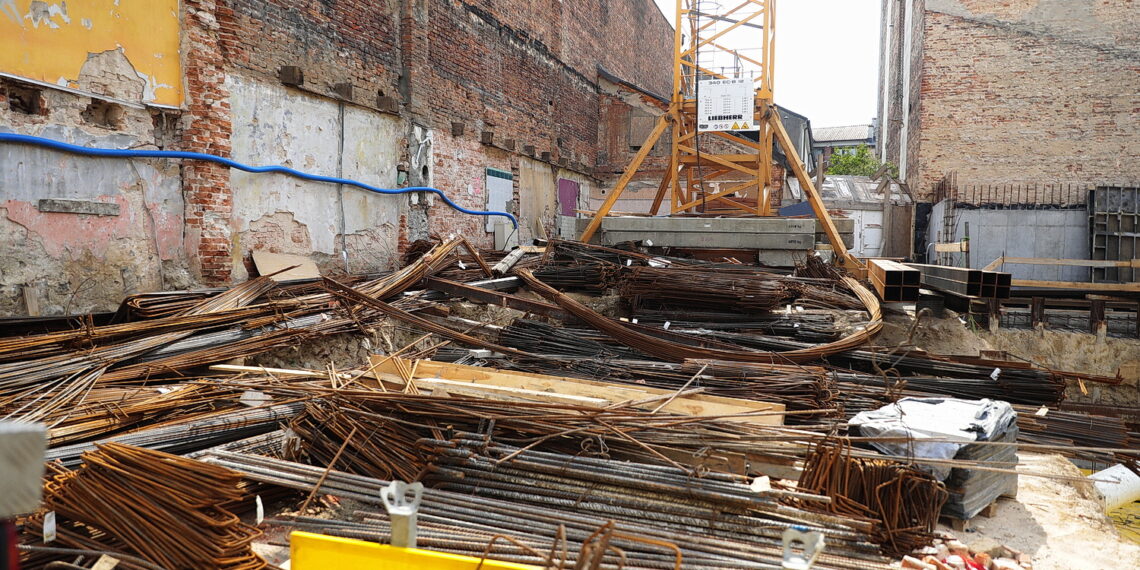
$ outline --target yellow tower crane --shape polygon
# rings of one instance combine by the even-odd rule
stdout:
[[[715,0],[677,0],[673,57],[673,84],[669,109],[661,117],[579,238],[588,242],[638,171],[652,148],[668,132],[671,139],[671,153],[649,213],[657,213],[667,197],[670,215],[701,212],[711,205],[719,210],[762,216],[772,216],[772,154],[774,141],[779,144],[825,233],[836,256],[846,268],[862,273],[865,266],[848,252],[782,122],[773,100],[776,0],[728,0],[729,6],[718,5]]]

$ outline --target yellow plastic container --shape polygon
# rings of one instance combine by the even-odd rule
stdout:
[[[479,564],[480,558],[411,548],[403,548],[351,539],[294,531],[290,538],[291,566],[292,570],[375,570],[379,569],[394,570],[474,570]],[[487,559],[483,564],[483,569],[528,570],[541,570],[541,567]]]

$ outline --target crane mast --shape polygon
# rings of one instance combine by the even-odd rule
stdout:
[[[673,60],[673,80],[668,111],[663,114],[579,238],[588,242],[642,165],[652,148],[665,136],[671,141],[668,163],[648,213],[657,214],[666,206],[670,215],[718,213],[773,216],[772,156],[774,143],[778,143],[806,195],[837,257],[849,268],[862,269],[862,264],[849,254],[782,123],[774,102],[775,0],[727,0],[728,6],[713,0],[676,0]]]

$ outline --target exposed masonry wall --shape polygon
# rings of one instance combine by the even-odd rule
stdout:
[[[909,137],[911,151],[906,180],[920,199],[928,199],[935,184],[948,172],[957,172],[958,184],[1081,182],[1115,183],[1140,181],[1140,56],[1140,5],[1130,0],[1017,0],[998,3],[978,0],[924,0],[915,19],[922,24],[912,39],[912,55],[922,66],[912,71],[911,84],[920,88],[912,113]],[[898,162],[898,140],[893,131],[887,134],[888,159]],[[897,117],[894,97],[886,127],[890,128]],[[898,78],[888,81],[883,90],[898,89]]]
[[[276,84],[232,74],[227,77],[226,88],[231,93],[233,124],[231,141],[234,160],[254,164],[282,164],[308,172],[342,176],[386,189],[397,186],[397,167],[404,145],[403,123],[396,117],[323,98],[312,97]],[[309,256],[324,270],[372,271],[387,268],[396,255],[396,230],[405,197],[382,195],[351,187],[304,181],[278,174],[254,174],[232,170],[228,176],[235,200],[230,225],[235,233],[234,243],[241,252],[260,250]],[[234,279],[245,279],[250,268],[242,264],[234,268]]]
[[[182,287],[189,283],[182,262],[183,205],[177,163],[160,160],[121,160],[78,157],[28,146],[4,145],[0,147],[0,259],[0,314],[56,314],[114,308],[126,294]],[[45,91],[42,96],[51,115],[24,115],[10,110],[6,98],[0,95],[0,130],[42,136],[77,144],[116,148],[153,145],[155,126],[146,109],[125,108],[121,128],[117,131],[92,125],[82,117],[90,100],[61,92]],[[39,211],[40,199],[80,200],[118,205],[118,215],[98,215]]]
[[[215,0],[184,0],[183,5],[183,36],[182,47],[185,79],[187,87],[179,143],[180,149],[229,157],[231,152],[230,138],[233,132],[230,114],[229,92],[225,85],[226,64],[222,48],[224,40],[219,33],[233,15]],[[234,237],[230,223],[233,206],[233,194],[229,182],[229,168],[217,164],[195,161],[184,161],[182,167],[182,182],[186,208],[184,233],[186,254],[193,272],[206,284],[213,285],[228,282],[241,251],[234,248]]]
[[[129,161],[83,157],[24,145],[0,145],[0,315],[74,313],[115,308],[124,295],[145,291],[183,288],[190,284],[183,247],[184,206],[178,162],[143,159]],[[112,148],[154,148],[169,145],[177,123],[177,115],[134,105],[116,104],[54,89],[39,89],[14,81],[0,81],[0,131],[35,135],[76,144]],[[129,101],[141,101],[144,86],[120,51],[111,51],[91,56],[81,71],[79,88]],[[39,205],[44,198],[116,205],[117,215],[103,215],[40,211]],[[13,108],[11,98],[26,98],[31,93],[39,111],[29,114]]]
[[[600,66],[623,79],[664,95],[669,89],[672,31],[652,0],[500,0],[420,0],[308,2],[297,0],[186,0],[181,3],[185,101],[182,109],[159,111],[140,106],[90,107],[89,97],[43,88],[44,111],[34,115],[13,115],[0,87],[0,128],[104,147],[163,148],[207,152],[254,164],[283,164],[315,173],[356,178],[381,187],[432,184],[472,209],[486,209],[486,167],[514,173],[515,213],[523,213],[522,239],[553,232],[559,177],[581,182],[583,199],[629,157],[599,154]],[[247,278],[252,249],[308,254],[325,268],[362,272],[389,268],[409,241],[430,236],[464,235],[482,247],[494,244],[483,219],[460,214],[423,195],[395,197],[270,175],[253,175],[193,161],[100,161],[70,158],[63,174],[59,155],[6,145],[0,157],[23,167],[1,173],[0,314],[23,313],[23,288],[28,285],[44,314],[113,308],[125,293],[228,283]],[[82,77],[90,90],[137,102],[140,85],[120,51],[93,55]],[[118,217],[36,212],[37,199],[61,197],[117,203]],[[294,65],[305,74],[301,85],[285,86],[279,70]]]

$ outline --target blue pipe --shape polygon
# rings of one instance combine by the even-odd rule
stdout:
[[[86,147],[35,136],[10,133],[0,133],[0,142],[27,144],[44,147],[66,152],[99,157],[122,158],[164,158],[206,161],[220,164],[236,169],[253,173],[279,173],[310,181],[349,185],[365,190],[381,194],[403,194],[411,192],[429,192],[435,194],[446,204],[456,210],[466,214],[484,216],[499,216],[508,218],[516,231],[518,228],[518,220],[512,214],[498,211],[481,211],[467,209],[455,203],[440,190],[432,187],[412,187],[397,189],[385,189],[376,187],[351,179],[325,176],[306,173],[282,166],[251,166],[226,158],[206,153],[179,151],[120,149],[110,149]]]

